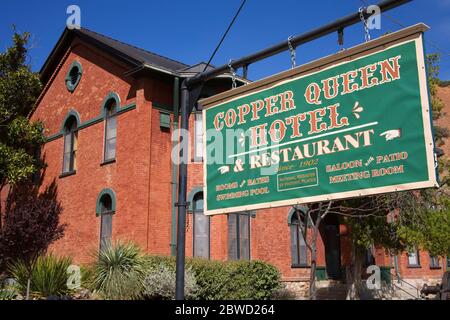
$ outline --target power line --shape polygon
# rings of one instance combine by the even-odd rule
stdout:
[[[441,53],[443,57],[450,57],[450,53],[446,52],[446,50],[442,49],[440,46],[433,42],[427,39],[425,39],[425,42],[432,47],[436,49]],[[384,12],[381,12],[381,14],[393,23],[396,24],[402,28],[406,28],[406,26],[397,19],[395,19],[391,16]],[[360,0],[363,4],[367,6],[369,5],[367,1],[365,0]]]
[[[218,50],[225,39],[227,35],[238,16],[246,2],[246,0],[243,0],[240,6],[232,20],[229,25],[227,29],[223,35],[219,43],[212,54],[208,62],[203,71],[203,73],[207,69]]]
[[[447,52],[438,45],[430,40],[429,39],[425,39],[425,42],[432,47],[438,50],[444,57],[446,56],[450,57],[450,53]],[[398,25],[403,28],[405,28],[405,25],[404,25],[397,20],[384,13],[382,13],[383,15],[394,23]]]

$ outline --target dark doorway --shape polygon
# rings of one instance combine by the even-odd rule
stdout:
[[[324,221],[322,232],[322,238],[324,243],[325,251],[326,271],[329,279],[337,280],[341,279],[341,270],[340,247],[339,222],[335,215],[328,215]]]

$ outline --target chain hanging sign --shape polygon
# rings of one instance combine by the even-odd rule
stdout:
[[[423,32],[429,28],[421,23],[336,54],[227,92],[202,100],[204,125],[204,174],[205,212],[210,215],[354,197],[437,186],[430,104],[427,86],[425,59],[423,45]]]

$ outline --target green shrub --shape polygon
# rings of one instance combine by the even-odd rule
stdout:
[[[71,292],[67,286],[68,275],[67,270],[71,263],[71,259],[67,257],[56,257],[50,254],[46,256],[42,256],[37,259],[31,271],[30,286],[30,295],[36,298],[54,296],[63,296]],[[17,282],[17,286],[20,292],[24,295],[26,294],[28,279],[28,273],[25,265],[21,260],[10,265],[10,272]]]
[[[146,265],[147,271],[157,270],[159,269],[161,265],[165,266],[170,269],[174,271],[175,271],[176,261],[174,257],[162,256],[147,255],[145,258],[146,260]]]
[[[176,273],[173,267],[161,261],[162,263],[149,270],[144,282],[144,296],[149,299],[155,299],[172,300],[175,298],[176,280]],[[185,282],[184,291],[186,299],[195,299],[196,295],[197,287],[195,275],[190,268],[185,270]]]
[[[228,273],[227,275],[226,263],[217,261],[211,261],[203,259],[188,259],[187,264],[195,274],[197,282],[197,298],[201,300],[218,300],[227,299],[226,284],[230,279]]]
[[[93,281],[94,283],[95,273],[95,267],[91,265],[82,265],[80,266],[81,280],[81,287],[84,288],[88,289],[92,289],[94,288]]]
[[[227,293],[224,299],[235,300],[266,300],[271,298],[281,286],[280,273],[275,267],[266,263],[259,261],[238,261],[228,263],[226,267],[226,273],[230,280],[224,284],[223,291]]]
[[[229,262],[213,261],[202,259],[186,259],[186,266],[187,270],[191,270],[195,278],[196,282],[195,299],[206,300],[269,299],[273,297],[281,287],[280,272],[273,266],[261,261],[241,261]],[[160,277],[154,276],[147,279],[146,287],[152,287],[151,292],[154,298],[159,294],[161,298],[167,297],[165,286],[163,290],[162,282],[167,283],[169,282],[167,275],[171,269],[171,275],[175,278],[175,259],[171,257],[149,256],[148,259],[149,274],[162,268],[163,272],[160,270]],[[150,285],[150,279],[161,284],[159,287],[157,285]],[[187,293],[189,289],[186,285],[185,292],[187,298],[193,298],[193,296],[188,297]],[[161,273],[168,273],[163,276]],[[171,279],[169,283],[174,283]],[[160,287],[161,292],[157,292]]]
[[[162,256],[144,256],[134,244],[120,244],[109,247],[99,254],[99,259],[94,269],[93,288],[98,290],[101,295],[108,299],[137,299],[141,298],[154,299],[173,299],[175,292],[175,258]],[[213,261],[202,259],[186,259],[185,294],[187,299],[213,300],[258,299],[272,299],[281,288],[280,272],[273,266],[261,261],[239,261],[229,262]],[[89,272],[82,269],[82,279],[89,279]]]
[[[191,267],[196,276],[198,288],[197,293],[197,298],[203,300],[230,300],[245,299],[249,300],[258,299],[270,299],[277,291],[281,287],[280,272],[273,266],[261,261],[244,261],[228,262],[210,261],[202,259],[191,259],[187,261],[187,265]]]
[[[123,300],[136,299],[140,298],[143,290],[143,282],[145,278],[147,263],[146,259],[137,246],[132,243],[123,243],[119,242],[115,245],[110,244],[98,253],[98,260],[95,264],[94,269],[94,275],[92,285],[104,298],[114,300]]]

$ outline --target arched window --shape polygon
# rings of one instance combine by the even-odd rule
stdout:
[[[117,119],[116,115],[118,105],[116,99],[111,98],[106,101],[105,107],[105,118],[106,122],[105,127],[104,155],[104,162],[112,161],[115,160],[116,154],[116,145],[117,123]]]
[[[297,267],[308,266],[308,253],[306,244],[303,235],[305,226],[303,222],[303,213],[299,208],[293,209],[289,224],[290,228],[291,238],[291,249],[292,267]]]
[[[209,259],[210,255],[210,217],[204,214],[203,200],[203,192],[198,192],[193,198],[193,204],[192,208],[193,212],[193,257],[200,257]]]
[[[100,251],[104,249],[111,241],[112,235],[112,219],[115,212],[115,195],[113,191],[109,189],[106,189],[101,192],[97,201],[97,215],[99,215],[101,219],[100,228]]]
[[[64,127],[64,143],[63,166],[63,174],[71,173],[75,172],[76,168],[76,162],[77,140],[77,121],[76,116],[70,115],[66,121]]]

